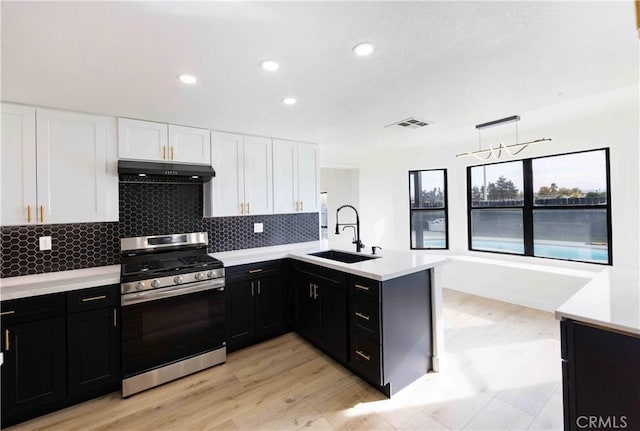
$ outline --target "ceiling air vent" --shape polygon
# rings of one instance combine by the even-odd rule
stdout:
[[[430,122],[413,117],[411,117],[406,119],[390,124],[384,127],[391,127],[396,126],[401,128],[412,129],[422,128],[431,124]]]

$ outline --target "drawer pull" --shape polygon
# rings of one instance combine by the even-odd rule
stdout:
[[[105,295],[101,295],[97,296],[84,298],[82,298],[82,302],[86,302],[105,299],[108,297]]]
[[[254,290],[254,283],[252,280],[251,285],[251,296],[253,297],[255,295]]]
[[[15,310],[11,310],[11,311],[0,312],[0,316],[10,315],[15,314]]]
[[[371,359],[371,356],[367,355],[361,351],[360,350],[356,350],[356,354],[368,361],[372,360]]]
[[[9,336],[9,330],[7,329],[5,329],[5,351],[9,351],[10,347]]]
[[[263,271],[263,269],[256,269],[248,271],[249,274],[259,273]]]
[[[368,291],[370,290],[370,287],[361,285],[359,284],[355,284],[355,286],[356,288],[361,290]]]
[[[259,279],[257,282],[257,294],[260,295],[261,295],[261,282]]]
[[[356,316],[366,320],[368,321],[370,320],[370,316],[363,314],[359,312],[355,312],[355,314]]]
[[[118,309],[114,308],[113,313],[113,324],[114,328],[117,327],[117,310]]]

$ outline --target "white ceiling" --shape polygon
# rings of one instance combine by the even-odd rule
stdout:
[[[351,152],[386,145],[436,144],[458,130],[473,130],[474,125],[582,96],[638,83],[638,39],[633,2],[198,2],[2,2],[2,100],[261,135],[318,142],[326,149]],[[393,130],[383,126],[413,116],[435,123],[419,130]],[[373,42],[378,49],[370,58],[356,58],[350,49],[361,40]],[[175,79],[179,73],[192,73],[200,79],[197,85],[188,88]],[[282,65],[276,73],[263,72],[257,64],[264,59],[274,59]],[[286,96],[298,97],[298,104],[286,107],[279,101]]]

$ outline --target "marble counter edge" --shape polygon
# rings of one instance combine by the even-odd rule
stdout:
[[[283,246],[267,247],[260,249],[254,249],[236,250],[228,252],[210,253],[210,255],[222,261],[226,267],[248,264],[279,259],[289,258],[364,277],[380,281],[384,281],[442,265],[448,261],[448,257],[438,256],[430,256],[420,253],[408,251],[397,251],[393,250],[383,251],[378,255],[380,259],[370,260],[349,264],[308,255],[310,253],[330,249],[328,248],[344,251],[348,253],[355,253],[351,250],[347,250],[336,247],[330,247],[326,241],[319,241],[315,242],[301,243]],[[421,262],[409,263],[399,261],[401,258],[420,256]]]
[[[0,279],[0,300],[4,301],[9,300],[63,292],[120,283],[120,265],[112,265],[107,266],[66,271],[38,274],[16,277],[4,278]]]
[[[615,268],[607,268],[599,273],[598,275],[588,282],[566,301],[556,309],[554,315],[557,320],[561,320],[564,318],[597,326],[601,328],[614,330],[637,336],[640,335],[640,309],[634,321],[626,315],[624,319],[601,316],[596,314],[603,311],[599,307],[604,307],[607,302],[605,296],[611,296],[611,289],[616,289],[615,282],[620,280],[611,279],[616,270]],[[637,277],[630,280],[631,286],[635,286],[636,291],[632,292],[640,296],[640,288]],[[628,298],[629,302],[634,298]],[[594,307],[598,309],[594,312]]]

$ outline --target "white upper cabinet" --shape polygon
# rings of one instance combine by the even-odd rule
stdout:
[[[1,188],[2,208],[0,224],[5,225],[17,225],[35,223],[35,217],[37,205],[36,185],[36,112],[34,107],[2,103],[0,159],[1,157]]]
[[[124,159],[182,163],[200,164],[211,165],[211,134],[209,130],[204,129],[122,118],[118,118],[118,138],[119,158]]]
[[[212,164],[217,174],[210,182],[205,184],[205,216],[227,216],[269,214],[273,213],[272,176],[272,149],[271,139],[218,132],[212,132]]]
[[[117,161],[115,147],[115,118],[47,109],[12,106],[3,104],[2,167],[2,180],[3,186],[2,207],[2,225],[44,223],[60,223],[118,221],[118,179],[116,171]],[[18,189],[5,195],[5,184],[12,184]],[[20,137],[17,130],[21,121],[22,131]],[[20,119],[19,109],[25,112]],[[37,122],[32,121],[34,111]]]
[[[318,146],[314,144],[274,140],[273,145],[274,198],[274,213],[309,212],[319,212]]]
[[[272,142],[270,138],[245,136],[243,156],[244,160],[244,178],[245,214],[273,214],[272,157]]]
[[[118,157],[121,159],[146,160],[155,161],[166,161],[168,157],[168,128],[167,124],[158,123],[146,121],[118,118]]]
[[[169,149],[168,151],[169,159],[175,162],[211,165],[211,134],[210,130],[197,128],[172,125],[168,125],[168,131],[169,135],[168,144]]]

